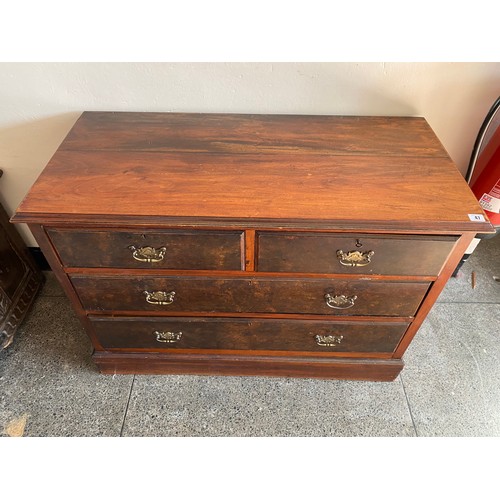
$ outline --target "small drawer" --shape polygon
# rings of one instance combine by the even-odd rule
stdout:
[[[49,229],[47,232],[55,247],[65,267],[100,268],[120,268],[208,270],[242,270],[242,231],[178,231],[174,230],[133,232],[126,231]]]
[[[392,275],[437,276],[456,241],[456,237],[440,236],[384,236],[360,234],[356,235],[342,235],[330,233],[317,233],[259,232],[257,239],[258,246],[257,270],[263,272],[317,273],[334,274],[369,274]]]
[[[116,318],[92,317],[91,322],[101,344],[105,349],[150,350],[195,349],[293,351],[334,353],[338,352],[377,353],[393,353],[409,323],[391,322],[379,322],[375,323],[352,321],[321,321],[233,318],[173,318]]]
[[[350,280],[267,278],[233,278],[219,279],[187,276],[183,277],[93,277],[75,274],[71,279],[85,309],[92,311],[139,311],[184,312],[267,313],[339,315],[413,316],[430,285],[426,282],[401,282]]]

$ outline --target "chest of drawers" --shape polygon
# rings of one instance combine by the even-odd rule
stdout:
[[[94,346],[93,359],[103,373],[171,373],[287,376],[376,380],[393,380],[403,367],[402,356],[475,234],[493,230],[469,188],[424,118],[84,112],[20,205],[13,222],[27,223],[76,310]]]

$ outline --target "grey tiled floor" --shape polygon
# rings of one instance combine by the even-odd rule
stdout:
[[[405,355],[405,368],[394,382],[382,383],[251,377],[163,376],[99,375],[90,359],[91,346],[67,300],[49,271],[45,286],[11,346],[0,354],[0,435],[51,436],[500,436],[500,284],[492,276],[500,277],[500,237],[482,241],[456,278],[452,278]],[[476,289],[471,288],[471,271],[476,273]]]

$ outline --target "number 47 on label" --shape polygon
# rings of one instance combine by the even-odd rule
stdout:
[[[470,220],[476,222],[485,222],[485,219],[483,215],[481,214],[468,214]]]

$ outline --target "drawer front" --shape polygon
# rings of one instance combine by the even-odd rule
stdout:
[[[118,268],[209,270],[242,270],[242,231],[166,231],[155,232],[97,231],[50,229],[48,233],[65,267],[80,267],[97,268],[101,267]]]
[[[258,237],[258,247],[257,270],[265,272],[328,273],[433,276],[437,275],[456,241],[456,237],[394,236],[352,235],[340,235],[328,233],[301,233],[259,232]]]
[[[428,288],[430,283],[412,282],[393,282],[346,280],[308,279],[299,280],[289,279],[238,278],[220,279],[193,277],[91,277],[74,275],[71,279],[85,308],[91,311],[153,311],[253,313],[293,313],[335,315],[368,315],[413,316]]]
[[[409,323],[379,323],[336,321],[312,321],[248,319],[194,318],[94,318],[90,320],[103,347],[107,349],[148,349],[152,350],[189,349],[296,351],[327,352],[370,352],[393,353]]]

